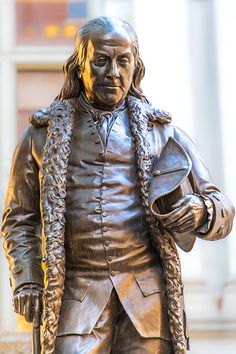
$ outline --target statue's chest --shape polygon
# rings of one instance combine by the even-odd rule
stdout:
[[[91,117],[87,114],[83,114],[76,123],[72,137],[71,150],[71,154],[69,164],[69,174],[73,171],[75,174],[75,170],[83,175],[85,173],[100,173],[106,167],[117,167],[119,166],[124,169],[127,165],[131,169],[135,167],[135,151],[130,128],[127,115],[123,111],[116,119],[111,126],[106,146]]]

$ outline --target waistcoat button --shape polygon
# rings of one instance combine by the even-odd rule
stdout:
[[[105,191],[108,189],[106,186],[102,186],[102,190]]]
[[[109,263],[112,262],[113,258],[112,256],[108,256],[107,259],[107,260]]]
[[[107,247],[111,244],[110,243],[107,239],[104,243],[104,246]]]
[[[109,214],[107,212],[103,212],[102,215],[104,217],[108,216]]]
[[[108,227],[106,226],[105,226],[102,228],[103,232],[107,232],[108,231]],[[105,241],[104,245],[106,246],[109,245],[109,241]]]

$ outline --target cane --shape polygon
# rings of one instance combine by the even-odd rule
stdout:
[[[40,329],[40,320],[41,314],[40,303],[38,299],[38,297],[35,301],[35,307],[33,324],[32,337],[32,354],[40,354],[41,352],[41,348]]]

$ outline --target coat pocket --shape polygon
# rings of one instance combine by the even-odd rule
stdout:
[[[153,272],[147,271],[149,272],[144,272],[135,276],[136,281],[142,293],[145,297],[151,295],[155,293],[165,293],[165,287],[162,275],[158,272]]]
[[[65,283],[65,291],[63,296],[63,300],[77,300],[81,302],[84,300],[88,292],[91,282],[91,280],[80,278],[69,278],[71,279],[67,279]]]

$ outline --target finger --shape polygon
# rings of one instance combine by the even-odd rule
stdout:
[[[173,231],[180,233],[181,232],[185,232],[185,230],[191,228],[192,230],[195,229],[195,220],[193,219],[191,220],[186,221],[184,224],[183,224],[174,228],[173,227]]]
[[[25,295],[20,294],[19,297],[19,313],[22,315],[24,315],[24,309],[25,299]]]
[[[19,315],[21,310],[20,309],[21,300],[20,297],[20,294],[18,294],[17,299],[18,306],[17,308],[17,312]]]
[[[172,217],[172,216],[176,214],[177,211],[181,209],[182,208],[177,208],[179,209],[176,209],[172,211],[167,214],[160,214],[161,218],[161,221],[165,222],[167,220]],[[158,216],[159,218],[159,215]]]
[[[13,298],[13,304],[14,310],[17,314],[18,312],[18,308],[19,300],[17,295],[16,294]]]
[[[195,225],[193,224],[192,224],[187,227],[186,225],[186,228],[184,228],[178,231],[178,233],[182,234],[181,233],[193,232],[195,229]]]
[[[184,204],[189,200],[189,196],[188,195],[184,195],[186,196],[181,197],[178,201],[171,206],[171,209],[175,209],[180,207]]]
[[[184,206],[177,209],[170,213],[169,214],[163,221],[163,223],[164,227],[169,226],[169,225],[183,217],[188,211],[188,207]]]
[[[27,322],[32,322],[32,297],[30,293],[25,295],[25,318]]]
[[[168,224],[168,227],[173,228],[179,227],[180,226],[184,224],[190,220],[193,220],[194,218],[192,211],[189,211],[179,219],[175,221],[170,224]]]

